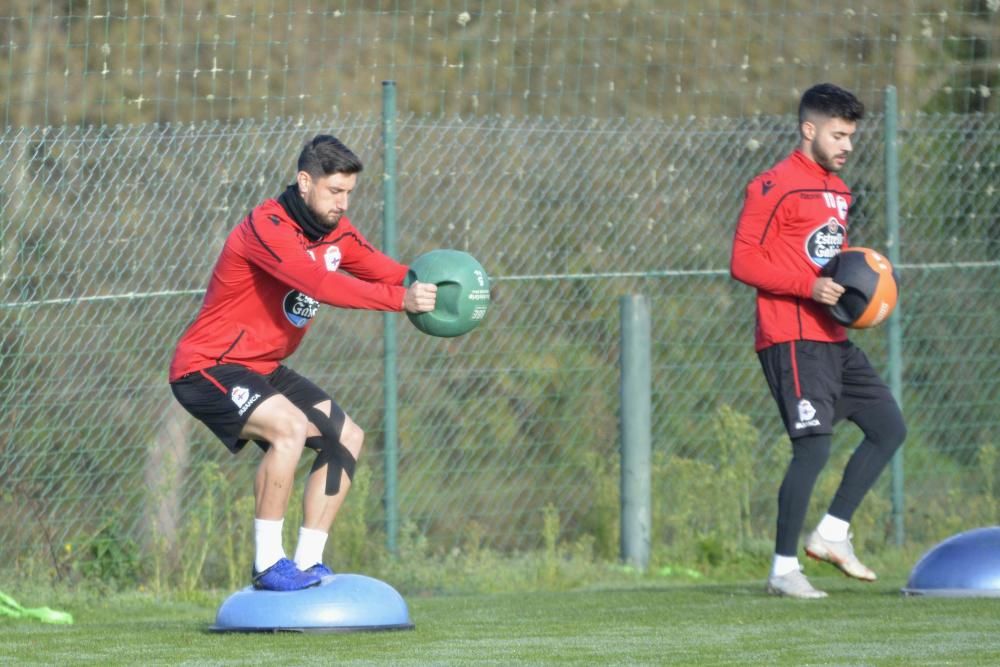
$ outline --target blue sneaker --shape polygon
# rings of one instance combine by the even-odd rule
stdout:
[[[276,591],[295,591],[318,585],[321,581],[319,576],[299,570],[293,561],[287,558],[282,558],[273,565],[262,572],[253,571],[253,586],[257,589]]]
[[[333,576],[335,573],[322,563],[317,563],[306,569],[304,572],[308,574],[313,574],[322,578],[329,576]]]

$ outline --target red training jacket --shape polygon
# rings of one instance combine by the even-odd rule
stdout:
[[[235,363],[267,375],[297,349],[320,303],[346,308],[402,311],[405,289],[402,284],[408,269],[372,247],[347,219],[342,217],[336,227],[320,240],[311,242],[276,199],[268,199],[258,206],[229,235],[213,271],[199,314],[178,341],[168,374],[171,382],[189,373],[218,364]],[[352,276],[337,271],[342,268]]]
[[[797,340],[835,342],[847,339],[845,329],[829,316],[827,307],[811,299],[812,287],[822,267],[847,244],[847,212],[852,200],[850,190],[836,174],[828,171],[796,148],[788,157],[757,176],[748,184],[733,243],[730,268],[732,277],[757,289],[756,306],[755,349],[759,351],[774,344]]]

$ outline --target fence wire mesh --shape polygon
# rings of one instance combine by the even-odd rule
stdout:
[[[886,184],[880,96],[888,84],[898,89],[900,121],[902,397],[910,433],[904,452],[906,536],[926,545],[973,524],[1000,523],[997,442],[1000,218],[996,0],[875,0],[865,3],[609,0],[430,0],[415,2],[243,0],[226,2],[10,1],[0,7],[0,424],[0,556],[20,570],[107,578],[174,564],[182,579],[238,585],[247,569],[233,570],[251,540],[253,453],[233,457],[177,405],[166,385],[166,365],[177,337],[194,315],[223,238],[251,206],[282,191],[302,142],[317,132],[335,132],[366,161],[350,217],[373,242],[381,240],[381,80],[399,81],[399,255],[404,261],[438,246],[468,250],[495,278],[495,300],[484,326],[464,338],[440,341],[399,326],[399,511],[406,533],[441,551],[469,546],[515,551],[539,547],[551,516],[558,516],[561,536],[612,560],[618,552],[619,297],[644,293],[653,307],[653,556],[687,559],[753,541],[768,542],[774,518],[774,497],[788,449],[751,348],[752,292],[727,276],[729,244],[746,180],[787,153],[796,141],[794,106],[807,86],[829,79],[858,93],[871,111],[845,175],[856,196],[851,216],[851,243],[885,247]],[[375,545],[384,537],[382,315],[323,309],[292,364],[330,391],[368,434],[360,479],[334,529],[333,549],[356,533]],[[890,539],[890,509],[885,477],[862,509],[856,534],[874,548]],[[888,364],[886,332],[882,328],[854,335],[882,371]],[[836,456],[846,456],[858,435],[847,426],[836,434]],[[820,504],[837,479],[827,471],[814,498]]]
[[[667,550],[684,535],[712,536],[732,528],[744,539],[765,539],[772,531],[775,494],[789,449],[752,351],[752,291],[728,277],[728,252],[745,182],[791,150],[796,138],[792,116],[639,119],[474,117],[443,119],[404,114],[398,122],[400,254],[404,261],[435,247],[461,248],[477,256],[495,280],[495,299],[484,326],[461,339],[432,339],[400,323],[400,514],[408,529],[443,551],[470,543],[508,551],[539,547],[546,507],[558,511],[564,539],[588,540],[600,555],[613,558],[617,551],[619,297],[637,292],[649,296],[653,317],[654,548]],[[7,128],[0,136],[3,235],[0,470],[0,557],[21,567],[70,572],[106,541],[147,553],[196,536],[202,522],[225,527],[234,506],[246,509],[238,521],[248,524],[255,457],[250,451],[234,457],[175,403],[165,380],[172,345],[195,313],[222,240],[252,205],[284,189],[303,139],[332,129],[367,162],[350,217],[371,240],[381,240],[381,127],[377,116],[335,115],[302,120],[94,127]],[[995,114],[915,114],[901,117],[901,319],[904,332],[903,404],[911,432],[905,449],[907,538],[929,544],[967,526],[998,521],[997,406],[1000,402],[1000,196],[1000,122]],[[371,472],[371,488],[344,509],[362,517],[374,542],[381,532],[382,315],[322,308],[305,343],[289,363],[327,389],[369,434],[362,466]],[[852,244],[885,247],[883,121],[877,114],[865,122],[845,176],[858,198],[851,217]],[[862,509],[863,539],[878,546],[891,538],[885,478]],[[885,330],[855,334],[878,368],[886,369]],[[859,435],[846,426],[837,433],[837,451],[845,455]],[[244,549],[249,535],[234,521],[232,543]]]

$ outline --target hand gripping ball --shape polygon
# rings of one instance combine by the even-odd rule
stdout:
[[[837,283],[845,287],[845,291],[836,304],[829,307],[832,317],[843,326],[860,329],[877,326],[887,319],[896,305],[898,294],[897,281],[893,267],[885,256],[871,249],[862,247],[849,247],[833,257],[821,270],[821,275],[831,277]]]
[[[408,286],[415,282],[433,283],[437,285],[436,305],[433,311],[422,313],[407,313],[410,320],[420,331],[437,337],[453,337],[462,335],[472,330],[485,318],[490,302],[490,284],[488,275],[480,263],[467,252],[449,249],[437,249],[419,256],[410,266],[404,284]]]

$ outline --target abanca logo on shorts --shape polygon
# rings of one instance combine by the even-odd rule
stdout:
[[[801,399],[797,406],[798,416],[799,420],[793,425],[797,430],[820,425],[820,421],[815,418],[816,410],[809,400],[805,399]]]
[[[260,397],[260,393],[255,393],[251,397],[249,391],[246,387],[238,386],[234,386],[231,392],[231,399],[239,409],[238,413],[241,417]]]

